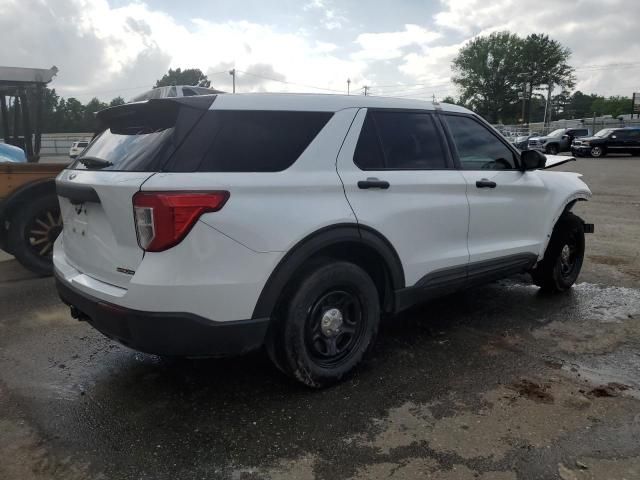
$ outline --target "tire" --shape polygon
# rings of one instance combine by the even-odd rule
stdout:
[[[8,247],[11,252],[24,267],[42,276],[51,275],[53,271],[52,258],[53,244],[62,228],[62,221],[57,197],[53,194],[36,197],[28,203],[23,204],[12,214],[8,236]]]
[[[543,259],[531,273],[534,283],[544,291],[553,292],[562,292],[568,290],[575,282],[580,272],[584,258],[585,245],[583,221],[573,213],[567,212],[558,220],[553,232]]]
[[[557,155],[558,151],[559,150],[557,145],[553,144],[546,146],[545,151],[546,153],[552,155]]]
[[[362,360],[369,351],[376,337],[380,318],[380,300],[375,284],[365,271],[352,263],[332,260],[321,264],[313,263],[291,282],[292,286],[277,309],[273,324],[267,336],[267,351],[273,362],[281,371],[308,387],[323,388],[343,380]]]
[[[603,157],[606,155],[606,151],[603,147],[597,146],[593,146],[595,147],[591,147],[590,152],[591,157],[598,158]]]

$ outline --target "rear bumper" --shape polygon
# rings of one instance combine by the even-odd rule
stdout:
[[[136,310],[109,303],[80,291],[69,284],[57,271],[55,277],[57,290],[62,301],[70,306],[74,317],[86,321],[103,334],[130,348],[148,353],[171,356],[229,356],[242,354],[262,347],[269,323],[269,318],[220,322],[213,321],[190,313],[166,312],[152,312]]]

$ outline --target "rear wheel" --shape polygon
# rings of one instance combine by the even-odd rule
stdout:
[[[331,261],[307,269],[293,282],[294,286],[279,308],[267,341],[267,351],[278,368],[298,381],[310,387],[321,388],[338,382],[348,375],[363,358],[373,343],[377,333],[380,315],[379,297],[375,284],[365,271],[353,264],[341,261]]]
[[[590,148],[590,154],[591,156],[596,158],[604,156],[606,154],[605,149],[599,146],[595,146]]]
[[[583,263],[585,247],[584,228],[582,220],[571,212],[566,212],[559,220],[555,227],[543,259],[531,273],[534,283],[546,291],[555,292],[567,291],[575,282],[580,272]]]
[[[8,237],[9,249],[19,262],[28,269],[40,275],[50,275],[53,269],[52,262],[53,244],[62,229],[62,221],[57,197],[53,194],[38,197],[24,205],[13,213]]]
[[[554,144],[553,144],[546,146],[546,153],[552,155],[556,155],[558,152],[558,146]]]

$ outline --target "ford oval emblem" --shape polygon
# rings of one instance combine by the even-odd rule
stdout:
[[[75,173],[71,173],[68,178],[70,179],[68,180],[72,180],[76,178],[77,174]]]

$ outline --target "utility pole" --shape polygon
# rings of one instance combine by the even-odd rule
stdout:
[[[551,122],[551,113],[550,109],[551,105],[551,96],[553,88],[553,85],[551,81],[549,81],[548,88],[548,93],[546,101],[545,106],[543,121],[543,128],[546,127],[547,123],[547,118],[549,123]]]
[[[347,95],[350,95],[350,85],[351,81],[349,77],[347,80]]]
[[[522,111],[521,116],[522,122],[524,125],[525,121],[525,117],[526,97],[526,82],[523,82],[522,101]]]
[[[232,77],[233,83],[233,92],[235,95],[236,89],[236,70],[234,67],[233,69],[229,71],[229,73]]]
[[[369,86],[365,86],[363,87],[364,91],[364,96],[367,96],[368,95],[368,91],[370,87]]]

